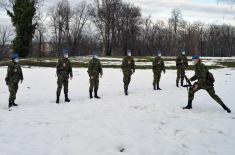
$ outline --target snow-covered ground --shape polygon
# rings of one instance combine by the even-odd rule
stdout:
[[[4,81],[6,71],[6,67],[1,67],[0,73],[0,155],[118,155],[122,154],[127,155],[235,155],[235,115],[226,113],[218,104],[213,101],[205,91],[198,92],[193,105],[194,109],[190,111],[183,111],[181,108],[187,103],[187,92],[186,88],[175,88],[175,79],[176,71],[172,70],[168,70],[166,74],[162,76],[161,86],[163,91],[152,91],[152,74],[151,70],[137,70],[133,77],[130,87],[130,95],[127,97],[123,95],[122,72],[118,69],[104,69],[104,75],[100,82],[100,92],[102,100],[88,99],[88,87],[89,83],[86,69],[74,69],[74,77],[69,86],[71,103],[65,103],[63,102],[59,105],[55,104],[56,78],[54,68],[23,68],[24,75],[25,79],[19,90],[16,101],[20,106],[9,112],[7,109],[8,91]],[[219,70],[213,70],[216,80],[215,89],[218,94],[231,109],[235,113],[235,97],[234,93],[235,83],[235,69],[221,69]],[[193,72],[186,73],[191,76]],[[61,101],[65,100],[62,95]]]

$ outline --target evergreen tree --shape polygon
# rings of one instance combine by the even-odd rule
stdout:
[[[15,0],[12,7],[12,12],[9,10],[7,10],[7,13],[11,18],[12,23],[15,28],[16,34],[16,35],[13,41],[13,50],[18,52],[21,57],[26,57],[29,55],[31,48],[32,44],[32,40],[36,27],[36,23],[33,23],[33,20],[36,15],[36,0]]]

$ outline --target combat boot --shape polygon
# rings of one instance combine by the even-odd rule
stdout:
[[[183,82],[182,80],[181,83],[181,87],[184,87]]]
[[[70,102],[70,99],[68,98],[68,94],[65,94],[65,102]]]
[[[188,103],[189,104],[185,107],[182,108],[184,109],[192,109],[192,100],[189,100]]]
[[[95,97],[96,99],[100,99],[101,98],[97,95],[97,91],[99,90],[95,90]]]
[[[176,84],[176,87],[179,87],[178,81]]]
[[[128,89],[126,87],[124,90],[125,95],[128,96]]]
[[[17,106],[19,105],[15,103],[13,99],[12,104],[12,106]]]
[[[156,90],[156,86],[157,85],[153,84],[153,89]]]
[[[11,108],[13,106],[13,102],[9,100],[9,103],[8,108]]]
[[[157,85],[157,90],[162,90],[159,86],[159,82]]]
[[[89,91],[90,97],[91,100],[93,98],[92,91]]]
[[[59,101],[60,95],[57,95],[56,103],[59,104]]]
[[[231,111],[225,104],[221,104],[221,105],[223,108],[223,109],[229,113],[231,113]]]

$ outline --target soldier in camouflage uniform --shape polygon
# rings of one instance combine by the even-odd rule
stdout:
[[[161,87],[160,89],[159,84],[161,76],[162,70],[165,74],[165,68],[164,61],[161,57],[162,55],[160,51],[158,51],[157,55],[154,59],[152,65],[153,72],[154,76],[153,85],[154,90],[156,90],[156,84],[157,86],[157,90],[161,90]]]
[[[57,83],[58,87],[57,88],[57,96],[56,103],[59,104],[60,95],[62,87],[62,86],[64,87],[65,101],[66,102],[70,102],[70,99],[68,97],[68,90],[69,76],[71,81],[73,77],[72,66],[72,65],[68,57],[68,53],[69,51],[68,49],[64,49],[63,52],[63,57],[58,60],[57,67],[57,78],[58,76]]]
[[[198,91],[202,89],[207,91],[212,98],[219,104],[223,107],[223,109],[230,113],[231,111],[215,93],[213,81],[214,79],[212,76],[213,80],[212,81],[210,76],[209,78],[209,74],[211,74],[208,70],[206,66],[202,63],[201,62],[200,57],[196,55],[192,57],[193,60],[196,65],[195,66],[195,75],[189,80],[192,81],[198,80],[194,84],[189,90],[188,97],[188,105],[182,109],[192,109],[192,102],[194,98],[194,94]]]
[[[188,62],[185,50],[183,49],[182,48],[181,53],[177,58],[176,61],[177,73],[176,86],[179,87],[179,82],[181,78],[181,86],[183,86],[184,79],[185,75],[185,71],[188,67]]]
[[[131,57],[131,52],[129,49],[127,53],[128,56],[124,57],[122,62],[122,66],[121,66],[123,74],[124,89],[125,95],[128,95],[128,87],[130,83],[131,79],[131,75],[135,72],[135,63],[133,57]]]
[[[93,97],[93,89],[94,91],[94,96],[95,98],[100,99],[100,98],[97,93],[98,93],[99,83],[99,78],[102,77],[103,73],[102,66],[100,60],[99,61],[98,56],[96,52],[93,52],[93,56],[91,60],[89,61],[88,70],[89,71],[87,71],[90,78],[90,87],[89,89],[90,99],[94,98]]]
[[[7,74],[7,75],[5,79],[9,89],[10,95],[9,99],[9,103],[8,107],[11,108],[13,106],[17,106],[19,105],[15,104],[16,94],[18,90],[18,85],[19,81],[23,82],[23,75],[21,67],[19,63],[19,58],[18,54],[13,54],[12,57],[12,63],[11,61],[8,67]]]

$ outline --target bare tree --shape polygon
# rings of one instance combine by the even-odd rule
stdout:
[[[68,0],[60,0],[56,5],[51,8],[49,13],[51,24],[50,22],[50,27],[52,27],[53,33],[53,38],[54,48],[57,50],[58,54],[59,55],[63,48],[63,47],[68,46],[71,41],[70,30],[70,24],[72,16],[72,10]]]
[[[71,47],[72,51],[72,55],[75,55],[77,50],[79,49],[80,42],[82,38],[82,34],[85,27],[87,23],[89,16],[88,6],[85,1],[81,2],[73,9],[73,15],[71,19],[71,25],[70,32],[72,44]]]

